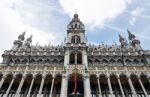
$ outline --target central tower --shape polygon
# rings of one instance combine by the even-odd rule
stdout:
[[[84,70],[86,69],[87,71],[88,67],[87,52],[88,46],[86,44],[87,40],[85,36],[85,29],[84,25],[80,20],[78,16],[78,14],[74,14],[74,16],[70,23],[68,24],[67,29],[67,38],[65,40],[64,51],[65,49],[64,62],[64,66],[65,68],[75,67],[74,70],[76,70],[76,64],[77,66],[77,67],[81,67],[80,69]],[[77,89],[77,91],[80,95],[84,95],[84,97],[91,97],[90,83],[89,79],[89,75],[85,73],[83,78],[80,78],[83,80],[79,80],[80,76],[79,78],[80,73],[78,76],[76,82],[79,85],[77,86],[78,88],[80,84],[81,89]],[[67,93],[66,87],[73,87],[71,83],[72,82],[71,78],[66,77],[67,80],[69,80],[67,84],[67,82],[66,80],[62,80],[61,96],[59,97],[71,97],[68,95],[72,95],[72,91],[70,89]],[[72,76],[73,74],[75,78],[76,75],[76,72],[71,74]],[[66,72],[64,75],[67,76],[68,73],[66,68]],[[82,84],[84,84],[83,86],[82,88]],[[84,91],[83,93],[83,89],[84,87]]]
[[[86,55],[87,51],[86,53],[87,48],[86,44],[87,40],[86,42],[85,32],[85,28],[84,25],[80,20],[78,16],[78,14],[74,14],[74,16],[70,23],[68,24],[67,29],[67,37],[65,41],[65,58],[64,65],[87,65],[87,53]]]

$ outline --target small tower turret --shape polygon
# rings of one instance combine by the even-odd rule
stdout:
[[[140,41],[136,39],[135,35],[128,30],[127,29],[128,34],[128,38],[131,44],[135,49],[140,50],[142,49],[140,45]]]
[[[15,40],[13,44],[14,44],[12,48],[12,50],[17,50],[21,45],[22,47],[23,42],[25,38],[25,32],[22,33],[22,34],[18,36],[18,40]]]
[[[32,35],[28,38],[27,38],[24,44],[24,46],[28,48],[31,47],[32,39]]]
[[[78,14],[74,14],[74,16],[70,23],[68,24],[67,29],[67,35],[68,33],[66,42],[69,43],[77,44],[80,43],[85,43],[86,41],[85,37],[85,33],[83,32],[85,32],[85,28],[84,25],[80,20],[78,16]]]
[[[123,38],[119,33],[119,40],[121,44],[122,49],[123,48],[127,46],[127,40],[126,42],[125,38]]]

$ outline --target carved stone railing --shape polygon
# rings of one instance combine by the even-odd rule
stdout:
[[[49,74],[57,73],[61,74],[66,73],[71,74],[75,72],[76,71],[77,73],[84,74],[85,72],[91,74],[112,74],[110,73],[117,74],[126,73],[126,74],[130,73],[129,74],[135,73],[133,74],[139,74],[137,75],[144,73],[142,74],[146,74],[150,75],[150,67],[144,67],[146,66],[140,67],[142,66],[137,67],[139,66],[134,67],[128,66],[129,67],[125,66],[127,67],[120,66],[114,67],[116,66],[89,66],[86,71],[85,66],[78,64],[80,65],[76,64],[78,65],[68,65],[66,70],[65,71],[64,66],[46,65],[28,65],[30,66],[25,65],[21,65],[17,66],[18,65],[12,66],[0,65],[0,72],[1,74],[6,73],[22,73],[20,74],[27,73],[36,73],[43,74],[43,72],[45,72]]]

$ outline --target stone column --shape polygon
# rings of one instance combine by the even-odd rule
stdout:
[[[50,93],[50,97],[52,97],[53,88],[54,84],[55,75],[53,75],[52,78],[52,83]]]
[[[62,77],[61,88],[61,92],[60,97],[67,97],[68,84],[68,75],[67,74],[63,74]]]
[[[44,81],[46,76],[45,73],[42,77],[42,78],[39,90],[38,94],[39,92],[38,97],[42,97],[42,95],[41,95],[44,84]]]
[[[0,90],[5,80],[6,76],[4,75],[1,80],[0,83]]]
[[[103,96],[101,94],[101,89],[99,79],[99,75],[95,76],[97,77],[97,80],[99,92],[99,97]]]
[[[30,93],[35,79],[35,75],[34,75],[31,82],[29,89],[27,96],[28,97],[30,97]]]
[[[119,77],[117,78],[119,85],[122,95],[122,97],[125,97],[123,89],[120,81]]]
[[[132,91],[133,95],[133,97],[137,97],[137,95],[133,85],[131,80],[129,76],[128,78],[128,82]]]
[[[111,84],[110,79],[108,76],[107,80],[110,93],[110,97],[114,97]]]
[[[10,83],[9,87],[8,88],[4,97],[7,97],[9,93],[12,86],[15,79],[16,75],[14,75],[11,82]]]
[[[77,64],[77,53],[75,53],[75,64]]]
[[[15,97],[19,97],[20,92],[23,85],[24,81],[26,77],[26,75],[24,75],[24,77],[23,75],[19,85],[15,95]]]
[[[83,65],[88,66],[87,53],[84,49],[82,52],[82,64],[85,64]]]
[[[64,58],[65,56],[64,60],[64,64],[65,66],[69,64],[69,59],[70,61],[69,57],[70,55],[68,54],[70,54],[68,50],[65,52],[65,54]]]
[[[84,73],[86,74],[82,75],[84,76],[84,97],[91,97],[91,92],[90,83],[89,74]]]
[[[138,78],[138,80],[141,86],[143,91],[144,91],[145,96],[148,97],[147,93],[142,83],[140,78]]]

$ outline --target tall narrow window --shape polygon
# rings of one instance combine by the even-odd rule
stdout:
[[[76,36],[72,36],[71,41],[71,43],[80,43],[81,41],[80,36],[74,35]]]
[[[83,54],[79,53],[77,55],[77,64],[82,64],[82,55]]]
[[[72,54],[70,54],[70,64],[75,64],[75,56],[72,52]]]

